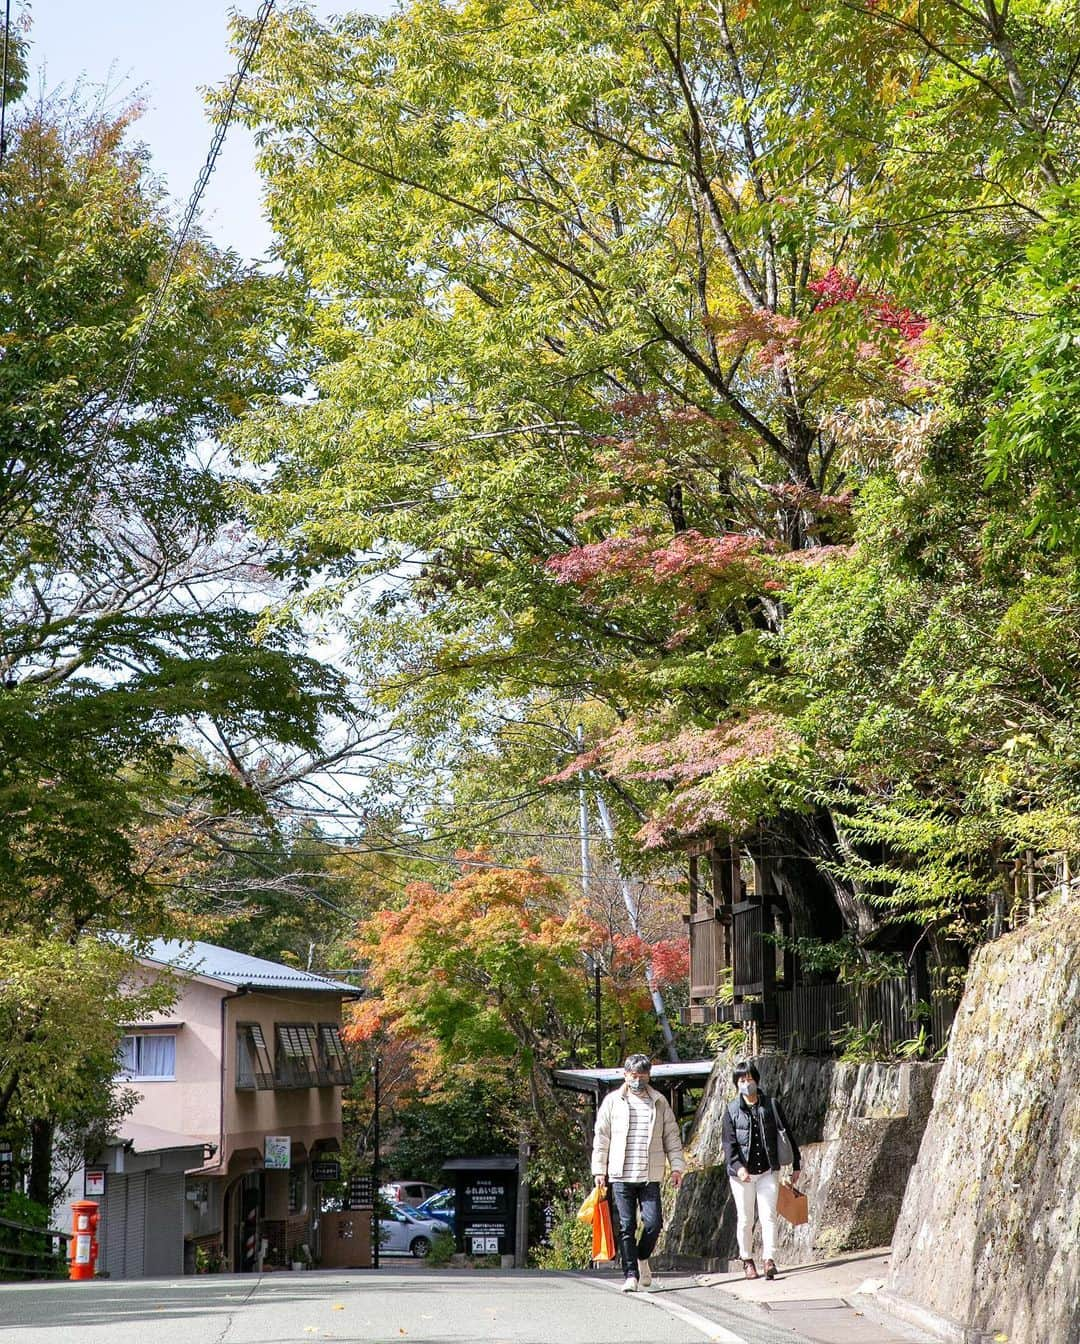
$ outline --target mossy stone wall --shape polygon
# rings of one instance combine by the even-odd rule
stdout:
[[[781,1221],[778,1255],[787,1264],[824,1260],[839,1252],[888,1245],[930,1108],[933,1084],[939,1064],[842,1064],[830,1059],[768,1055],[757,1059],[764,1090],[780,1098],[803,1154],[803,1188],[809,1196],[810,1222],[798,1229]],[[661,1250],[668,1263],[723,1269],[736,1254],[734,1213],[721,1147],[723,1112],[733,1094],[729,1060],[717,1062],[698,1112],[687,1150],[692,1170],[680,1189]]]
[[[1080,1340],[1080,902],[1058,903],[1031,925],[984,947],[974,960],[952,1033],[947,1060],[937,1083],[933,1107],[896,1228],[887,1292],[931,1311],[962,1328],[1018,1344],[1078,1344]]]

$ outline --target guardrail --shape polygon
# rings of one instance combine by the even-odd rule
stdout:
[[[68,1262],[66,1254],[66,1243],[71,1240],[73,1234],[53,1229],[45,1229],[0,1217],[0,1280],[15,1278],[67,1278]]]

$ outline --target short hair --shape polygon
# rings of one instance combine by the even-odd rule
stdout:
[[[640,1073],[650,1073],[652,1065],[649,1057],[641,1053],[635,1053],[628,1056],[625,1061],[623,1067],[625,1071]]]
[[[735,1064],[733,1068],[732,1077],[733,1084],[737,1087],[740,1078],[746,1076],[753,1078],[754,1082],[760,1084],[760,1075],[755,1065],[751,1061],[743,1060]]]

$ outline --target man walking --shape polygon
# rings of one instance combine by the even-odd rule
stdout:
[[[614,1202],[625,1293],[648,1287],[653,1282],[649,1259],[662,1228],[660,1184],[667,1161],[677,1187],[686,1168],[677,1121],[667,1100],[649,1085],[651,1062],[644,1054],[631,1054],[624,1063],[624,1083],[605,1097],[599,1108],[594,1131],[592,1171],[597,1186],[610,1184]],[[634,1239],[639,1210],[642,1226],[640,1236]]]

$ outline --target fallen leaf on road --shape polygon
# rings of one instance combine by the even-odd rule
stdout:
[[[344,1304],[333,1304],[331,1309],[337,1311],[344,1310]]]

